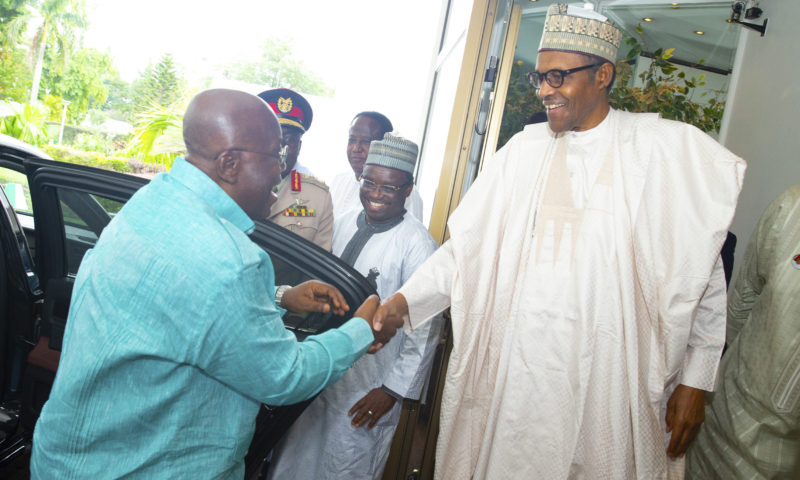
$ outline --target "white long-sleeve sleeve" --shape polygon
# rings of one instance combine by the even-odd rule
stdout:
[[[697,307],[689,337],[680,384],[713,392],[720,359],[725,340],[727,295],[723,264],[720,256],[716,262],[707,287]]]
[[[403,328],[409,334],[422,324],[442,312],[450,306],[452,285],[457,274],[456,266],[450,241],[445,243],[421,265],[399,291],[405,298],[409,307],[409,317],[406,321]]]

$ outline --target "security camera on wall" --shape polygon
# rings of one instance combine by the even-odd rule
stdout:
[[[737,23],[743,26],[760,32],[762,37],[764,36],[766,30],[767,20],[766,18],[763,24],[759,25],[752,23],[747,23],[742,21],[742,15],[746,19],[752,20],[761,17],[763,12],[761,8],[759,8],[757,1],[736,0],[732,2],[732,13],[729,21],[733,23]]]
[[[746,9],[746,1],[734,1],[732,5],[732,10],[731,21],[736,22],[740,21],[742,15]]]
[[[763,11],[759,6],[757,1],[753,1],[749,2],[744,0],[735,0],[732,4],[732,10],[731,21],[736,22],[740,21],[742,16],[750,20],[759,18],[762,15]]]
[[[745,19],[756,19],[760,17],[763,12],[758,6],[758,2],[753,2],[749,8],[745,10]]]

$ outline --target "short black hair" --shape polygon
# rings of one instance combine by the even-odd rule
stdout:
[[[357,114],[353,117],[353,121],[360,117],[367,117],[375,120],[378,124],[381,130],[381,139],[385,133],[392,132],[394,129],[392,124],[390,120],[384,115],[378,112],[372,111],[364,111]]]

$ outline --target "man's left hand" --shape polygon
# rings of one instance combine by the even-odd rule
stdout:
[[[675,390],[669,399],[667,405],[666,419],[667,431],[672,433],[666,454],[673,460],[684,454],[699,432],[701,425],[705,418],[704,406],[705,391],[680,384]]]
[[[281,307],[295,313],[301,313],[314,312],[327,313],[332,310],[335,315],[343,315],[350,309],[344,298],[338,289],[326,283],[315,280],[309,280],[285,291],[281,301]]]
[[[376,424],[380,418],[392,408],[397,400],[380,388],[375,388],[370,391],[353,406],[347,414],[353,418],[351,422],[356,428],[359,428],[369,421],[368,429],[372,429]]]

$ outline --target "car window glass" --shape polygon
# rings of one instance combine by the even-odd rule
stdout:
[[[0,215],[6,215],[5,223],[6,221],[10,227],[10,233],[16,242],[16,247],[27,284],[31,292],[36,291],[39,287],[39,281],[34,269],[33,258],[28,247],[25,235],[18,220],[19,216],[15,211],[7,196],[0,192],[0,207],[1,205]]]
[[[77,227],[81,227],[88,228],[88,225],[81,218],[77,213],[75,213],[69,205],[62,201],[60,203],[63,218],[65,226]]]
[[[121,202],[93,194],[65,188],[61,188],[57,191],[63,223],[66,243],[66,250],[67,270],[69,274],[75,275],[86,251],[93,247],[97,241],[103,229],[125,204]]]
[[[8,168],[0,167],[0,183],[5,191],[8,198],[17,215],[21,225],[25,228],[33,228],[33,212],[29,187],[26,175]]]

